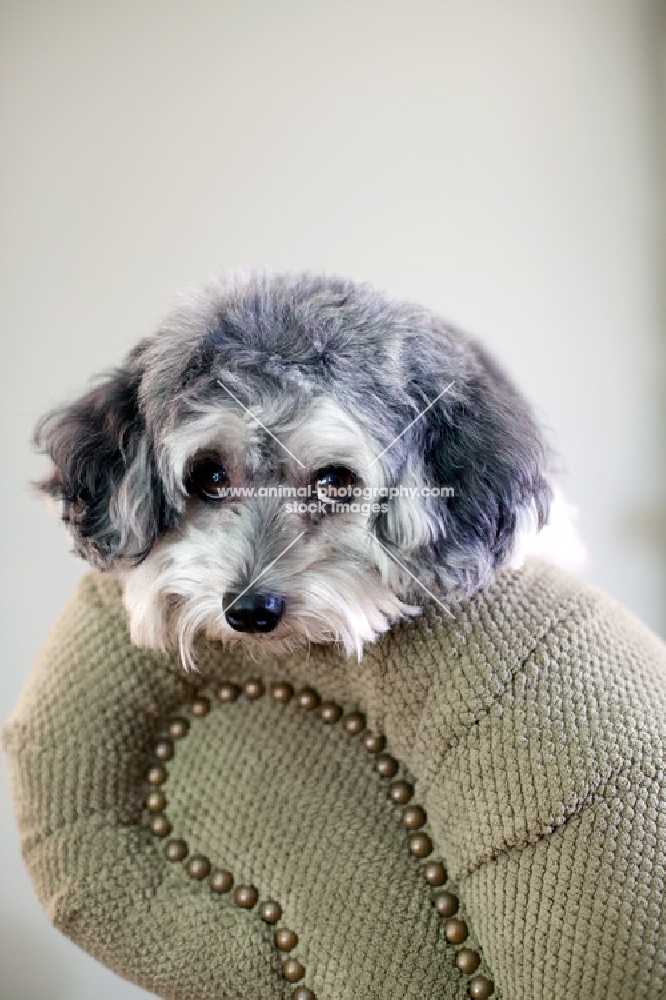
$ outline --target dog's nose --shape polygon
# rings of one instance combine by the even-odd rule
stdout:
[[[230,626],[236,631],[251,633],[266,633],[275,629],[282,615],[284,607],[284,600],[277,594],[245,594],[239,597],[232,593],[227,593],[224,597],[225,617]]]

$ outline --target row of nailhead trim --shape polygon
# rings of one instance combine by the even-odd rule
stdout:
[[[294,698],[298,707],[306,711],[316,711],[323,722],[332,726],[341,720],[343,728],[352,736],[361,734],[365,748],[374,758],[375,769],[381,777],[395,779],[399,769],[399,760],[385,752],[386,741],[384,735],[367,731],[365,716],[359,712],[344,713],[340,705],[331,701],[323,701],[314,689],[306,687],[296,692],[288,682],[273,682],[269,688],[271,697],[277,704],[285,704]],[[152,749],[156,762],[151,765],[146,776],[151,789],[146,796],[145,804],[151,816],[149,822],[152,833],[162,839],[172,832],[171,823],[164,811],[168,801],[161,787],[169,777],[165,764],[173,758],[175,751],[174,742],[187,736],[191,724],[184,717],[174,717],[167,724],[167,736],[158,738]],[[402,806],[401,820],[408,832],[408,849],[416,859],[429,858],[433,851],[432,839],[422,828],[427,824],[427,814],[421,806],[411,802],[414,792],[413,786],[405,779],[391,780],[388,796],[395,805]],[[455,916],[459,907],[458,897],[449,890],[435,893],[433,901],[436,911],[445,919],[444,934],[449,944],[460,945],[468,938],[468,928],[465,921]],[[188,876],[200,881],[208,877],[211,890],[220,893],[230,892],[235,882],[232,873],[225,869],[213,868],[208,858],[196,853],[190,856],[185,866]],[[480,963],[480,955],[468,947],[457,950],[455,962],[461,973],[472,976],[469,982],[469,995],[475,1000],[487,1000],[494,991],[494,983],[483,975],[474,975]],[[222,682],[216,689],[217,699],[224,704],[233,703],[243,694],[249,701],[261,698],[267,690],[262,679],[253,678],[240,685],[230,682]],[[448,879],[443,862],[430,860],[423,869],[423,876],[429,887],[440,888]],[[242,908],[253,909],[260,898],[255,886],[237,885],[234,891],[234,903]],[[278,928],[273,935],[279,951],[290,953],[298,943],[298,934],[289,928]],[[168,861],[183,862],[188,857],[188,844],[183,839],[172,839],[166,843],[165,852]],[[305,975],[305,966],[292,956],[283,962],[282,973],[287,982],[298,983]],[[280,903],[267,899],[258,907],[262,920],[275,925],[283,915]],[[210,712],[211,702],[205,695],[198,695],[189,703],[189,712],[196,719],[205,717]],[[292,995],[292,1000],[316,1000],[315,994],[305,986],[299,986]]]

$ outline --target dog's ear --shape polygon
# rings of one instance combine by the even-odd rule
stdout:
[[[423,458],[421,476],[425,486],[441,488],[441,497],[420,499],[419,509],[411,512],[408,535],[414,538],[417,545],[404,555],[419,579],[427,578],[438,591],[468,595],[491,580],[494,571],[512,556],[518,531],[531,524],[538,530],[547,522],[552,491],[548,474],[550,454],[530,408],[498,366],[478,344],[468,340],[465,362],[450,388],[415,424],[411,448]],[[418,388],[419,409],[424,398],[435,399],[446,383],[443,379]],[[383,522],[389,529],[387,541],[399,544],[400,516]]]
[[[61,503],[63,520],[68,527],[78,553],[99,569],[105,569],[121,558],[136,562],[145,558],[159,534],[173,524],[177,512],[167,502],[155,461],[153,442],[139,404],[139,388],[143,372],[140,345],[128,357],[124,365],[116,370],[96,387],[74,403],[55,410],[44,416],[35,429],[35,444],[52,459],[51,472],[37,486],[45,493]]]

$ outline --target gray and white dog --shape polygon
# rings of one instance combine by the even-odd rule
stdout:
[[[417,609],[426,595],[442,603],[469,595],[490,582],[499,566],[519,558],[526,539],[547,525],[552,495],[549,452],[527,404],[482,347],[419,306],[392,301],[368,286],[316,275],[237,275],[183,298],[155,334],[139,343],[122,364],[82,398],[42,418],[35,439],[54,465],[40,488],[58,501],[78,553],[99,569],[113,571],[121,579],[134,643],[158,649],[178,648],[186,666],[195,664],[194,641],[199,634],[224,642],[243,641],[250,652],[286,650],[298,644],[339,642],[350,655]]]

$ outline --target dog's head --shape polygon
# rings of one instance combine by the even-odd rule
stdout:
[[[155,334],[138,345],[119,368],[80,400],[43,418],[35,439],[54,464],[40,488],[62,502],[62,513],[79,553],[93,565],[121,576],[134,642],[156,648],[179,646],[184,662],[191,665],[196,635],[274,650],[306,642],[339,642],[356,654],[427,595],[440,601],[472,594],[512,555],[521,525],[546,523],[550,495],[546,449],[526,403],[482,348],[421,307],[390,301],[367,286],[326,278],[301,275],[236,277],[185,299]]]

